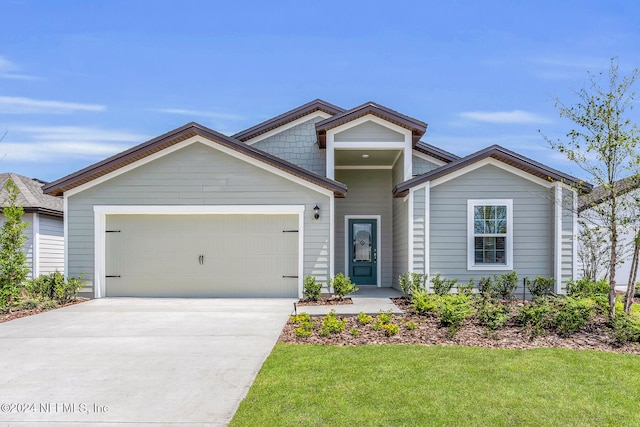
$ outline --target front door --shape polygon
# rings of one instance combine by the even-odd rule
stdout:
[[[361,285],[377,285],[377,219],[349,219],[348,223],[349,231],[348,243],[349,251],[349,276],[354,284]]]

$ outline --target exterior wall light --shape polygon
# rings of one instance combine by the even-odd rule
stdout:
[[[313,209],[314,211],[314,219],[318,220],[320,216],[319,213],[320,209],[318,205],[317,203]]]

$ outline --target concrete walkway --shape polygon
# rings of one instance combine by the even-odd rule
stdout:
[[[303,306],[297,307],[298,313],[305,312],[314,315],[324,315],[328,313],[333,309],[339,314],[344,315],[356,315],[361,312],[369,314],[376,314],[382,311],[390,311],[396,314],[404,313],[389,299],[403,296],[401,292],[393,288],[381,288],[370,286],[360,286],[360,290],[353,294],[349,295],[354,304],[315,306]]]
[[[228,424],[277,340],[295,299],[174,299],[104,298],[0,324],[0,425],[102,425],[223,426]]]

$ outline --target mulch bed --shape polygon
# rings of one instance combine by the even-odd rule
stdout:
[[[296,303],[298,307],[305,306],[314,306],[335,305],[344,305],[353,304],[352,299],[350,298],[344,298],[340,299],[336,297],[330,296],[321,297],[316,301],[304,299],[300,300]]]
[[[28,309],[12,308],[5,311],[0,312],[0,323],[6,322],[12,320],[19,318],[25,317],[60,308],[84,302],[89,300],[86,298],[77,298],[74,300],[69,302],[69,303],[52,308],[45,309],[41,308]]]
[[[510,324],[492,333],[473,319],[468,319],[452,338],[447,335],[448,329],[442,326],[435,315],[416,315],[402,298],[393,302],[407,312],[402,315],[396,315],[394,322],[399,324],[399,333],[388,337],[383,330],[374,330],[370,324],[364,325],[360,324],[355,316],[343,316],[348,320],[343,333],[335,333],[325,337],[319,335],[317,324],[312,336],[305,338],[297,337],[294,332],[296,326],[289,322],[285,325],[278,341],[284,343],[350,346],[373,344],[410,344],[450,346],[457,345],[490,348],[513,349],[527,349],[545,347],[563,348],[579,350],[595,350],[640,355],[640,344],[635,343],[619,344],[610,334],[605,315],[596,317],[593,322],[582,330],[568,337],[563,337],[551,332],[543,336],[533,337],[516,324]],[[418,325],[412,331],[406,327],[406,322],[413,322]],[[358,335],[354,336],[350,331],[354,328],[358,328]]]

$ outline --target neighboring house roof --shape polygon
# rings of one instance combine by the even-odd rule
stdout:
[[[338,196],[343,196],[347,190],[346,185],[309,171],[282,159],[250,146],[236,139],[224,135],[196,123],[192,122],[141,144],[44,186],[45,193],[56,196],[61,195],[65,192],[115,171],[121,168],[167,148],[194,136],[200,136],[255,159],[289,173],[302,179],[332,191]]]
[[[344,109],[319,99],[310,102],[275,117],[236,134],[231,137],[244,142],[293,121],[305,116],[316,111],[321,111],[331,115],[339,114],[345,111]]]
[[[1,203],[0,210],[7,204],[6,198],[7,194],[5,187],[6,183],[10,179],[14,182],[18,189],[17,204],[23,207],[25,212],[36,212],[54,216],[63,217],[64,203],[62,199],[42,193],[44,182],[39,180],[30,178],[14,173],[0,173],[0,185]]]
[[[592,186],[576,178],[561,172],[528,158],[506,149],[498,145],[494,145],[460,159],[454,161],[432,171],[418,176],[399,184],[394,188],[393,193],[396,197],[401,197],[406,195],[410,189],[426,182],[431,181],[470,165],[483,159],[491,157],[545,180],[560,181],[571,185],[575,185],[580,187],[581,192],[586,193],[591,192]]]
[[[414,147],[426,131],[427,124],[421,121],[402,114],[373,102],[368,102],[349,110],[335,115],[320,122],[316,123],[317,140],[320,148],[326,148],[326,132],[329,130],[369,114],[373,115],[412,131],[412,142]]]
[[[588,194],[584,194],[579,197],[578,208],[578,212],[581,212],[589,208],[602,203],[611,197],[611,192],[606,186],[597,186]],[[615,192],[619,195],[623,195],[631,191],[640,187],[640,176],[634,176],[628,177],[615,181],[614,186]]]
[[[443,161],[447,163],[460,159],[460,157],[456,155],[426,143],[420,140],[413,148],[417,151]]]

